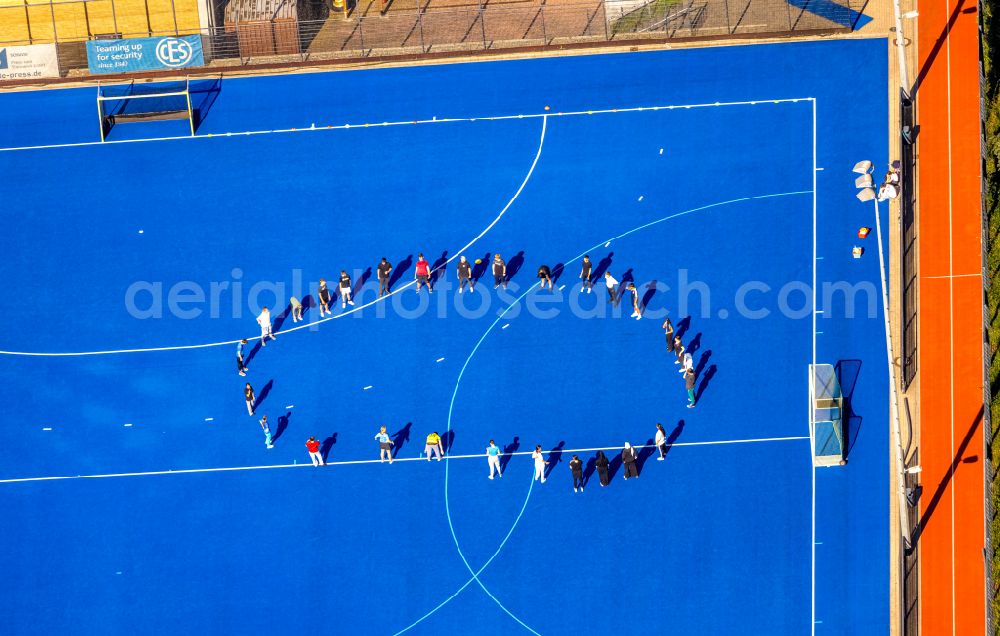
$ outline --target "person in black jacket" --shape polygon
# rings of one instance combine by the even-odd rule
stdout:
[[[589,255],[585,255],[583,258],[580,277],[582,281],[582,290],[592,294],[592,280],[591,282],[592,264]]]
[[[607,486],[609,482],[609,461],[603,451],[598,451],[597,454],[595,464],[599,474],[600,486]]]
[[[575,453],[569,463],[573,478],[573,482],[574,492],[583,492],[583,463]]]
[[[549,266],[543,264],[539,267],[537,276],[540,281],[540,289],[545,289],[547,284],[551,291],[553,287],[553,282],[551,276],[551,271]]]
[[[625,472],[625,480],[629,479],[629,477],[639,478],[636,462],[636,455],[635,451],[627,441],[622,452],[622,456]]]
[[[393,268],[391,263],[383,256],[377,267],[377,276],[380,284],[379,297],[390,293],[389,282],[391,273]]]

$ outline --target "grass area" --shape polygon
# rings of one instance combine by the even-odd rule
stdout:
[[[617,35],[623,33],[634,33],[646,28],[653,27],[665,19],[673,8],[681,5],[681,0],[652,0],[652,1],[625,14],[612,23],[612,32]]]
[[[990,3],[982,3],[982,47],[984,74],[983,98],[986,102],[985,117],[986,150],[983,178],[985,182],[985,212],[987,225],[987,266],[988,274],[986,296],[988,323],[989,360],[988,379],[990,386],[990,423],[1000,422],[1000,358],[997,354],[1000,332],[1000,279],[997,275],[1000,268],[1000,208],[1000,175],[997,170],[1000,159],[1000,102],[999,69],[993,64],[992,53],[1000,48],[1000,8]],[[1000,475],[993,471],[987,495],[991,500],[993,515],[989,522],[989,562],[990,592],[988,599],[991,623],[995,625],[1000,615],[1000,497]],[[1000,436],[995,434],[995,426],[986,430],[989,447],[989,456],[994,467],[1000,457]]]

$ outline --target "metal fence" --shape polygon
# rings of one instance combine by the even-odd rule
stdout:
[[[382,13],[378,0],[365,0],[349,5],[347,17],[331,12],[327,4],[305,2],[298,11],[299,19],[227,23],[223,26],[179,33],[201,34],[208,70],[264,64],[294,66],[328,60],[352,60],[404,56],[414,57],[453,52],[484,52],[531,47],[564,47],[576,44],[789,35],[794,34],[851,31],[858,17],[861,0],[652,0],[646,2],[601,0],[561,2],[530,0],[491,5],[437,6],[432,2],[407,9],[392,6]],[[65,39],[55,34],[62,74],[77,77],[87,75],[86,41],[108,33]],[[125,38],[177,34],[175,29],[163,32],[115,33],[110,35]],[[29,42],[5,42],[2,46]]]
[[[901,342],[900,361],[902,373],[901,384],[904,391],[909,387],[917,373],[917,344],[918,340],[917,323],[917,290],[918,286],[916,249],[915,198],[914,182],[916,165],[914,142],[914,102],[904,94],[900,96],[900,113],[901,123],[900,142],[901,154],[900,158],[901,178],[900,214],[901,250],[900,267],[901,279]]]

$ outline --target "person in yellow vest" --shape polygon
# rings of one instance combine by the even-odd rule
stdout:
[[[427,456],[427,460],[430,461],[432,453],[436,453],[438,462],[440,461],[443,453],[441,438],[436,431],[426,437],[425,452]]]

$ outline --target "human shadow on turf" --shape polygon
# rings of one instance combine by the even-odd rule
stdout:
[[[552,268],[550,276],[553,283],[553,288],[557,285],[559,280],[563,274],[565,269],[565,263],[558,263]]]
[[[612,263],[614,252],[611,252],[598,262],[596,268],[592,271],[591,281],[596,283],[603,280],[603,277]]]
[[[371,277],[372,273],[372,268],[368,267],[361,275],[357,280],[354,285],[352,289],[352,299],[359,294],[360,291]]]
[[[272,327],[272,333],[280,332],[280,329],[284,322],[290,314],[291,308],[290,304],[285,307],[285,309],[273,320]]]
[[[479,260],[481,261],[478,264],[473,261],[472,269],[470,274],[472,283],[476,284],[485,273],[487,269],[488,265],[491,261],[492,256],[488,251]]]
[[[395,433],[391,434],[392,446],[392,457],[394,458],[398,457],[401,449],[410,438],[410,433],[412,426],[412,422],[408,422],[404,427]]]
[[[256,412],[268,396],[273,386],[273,379],[267,382],[262,389],[256,396],[256,399],[253,405],[253,410]]]
[[[701,345],[701,339],[703,333],[699,332],[692,338],[690,342],[685,345],[685,352],[693,355],[700,349]]]
[[[707,390],[710,383],[717,373],[717,367],[715,364],[709,365],[702,376],[701,370],[707,363],[712,354],[712,350],[707,350],[700,360],[696,369],[696,377],[698,380],[698,385],[695,394],[695,400],[696,404],[700,400],[703,393]]]
[[[391,273],[388,284],[390,291],[394,286],[400,280],[404,273],[409,270],[413,263],[413,255],[411,254],[395,265]]]
[[[675,326],[675,337],[679,337],[683,340],[684,336],[690,327],[691,323],[691,316],[687,316],[680,320]]]
[[[644,312],[655,295],[657,291],[658,280],[652,280],[645,285],[647,290],[642,297],[639,304],[640,310]]]
[[[563,449],[565,446],[565,441],[561,441],[558,445],[550,450],[546,459],[547,463],[545,467],[544,475],[546,479],[549,477],[557,464],[561,461],[561,457],[563,453]]]
[[[860,431],[863,417],[855,412],[853,404],[853,396],[863,361],[855,359],[838,360],[834,367],[840,385],[843,398],[843,411],[842,415],[843,437],[845,441],[844,455],[845,459],[849,456]]]
[[[519,437],[515,436],[512,442],[503,447],[500,462],[501,471],[506,471],[507,466],[514,453],[515,453],[520,449]]]
[[[590,479],[596,470],[596,461],[597,457],[596,454],[586,461],[583,472],[583,485],[584,487],[588,484]]]
[[[520,270],[523,266],[525,261],[524,255],[524,251],[520,251],[506,263],[506,275],[505,280],[509,283]]]
[[[319,451],[323,459],[324,463],[326,463],[333,446],[337,443],[338,432],[334,432],[323,441]]]
[[[430,281],[432,285],[436,285],[438,281],[444,277],[446,273],[446,267],[448,259],[448,250],[442,252],[441,256],[431,265],[429,282]]]
[[[622,468],[623,464],[622,453],[623,449],[608,451],[611,452],[608,470],[608,484],[610,485],[613,481],[619,470]]]
[[[655,441],[653,438],[648,438],[644,444],[644,447],[640,449],[636,456],[636,461],[637,475],[641,475],[643,471],[646,461],[653,455],[656,450],[654,445]]]
[[[667,437],[665,442],[666,448],[664,454],[665,459],[669,455],[675,443],[683,432],[685,424],[685,422],[682,418]]]
[[[445,454],[449,453],[453,446],[455,437],[455,434],[453,430],[448,430],[445,434],[441,436],[442,449]]]
[[[272,438],[272,443],[276,443],[277,441],[288,427],[289,420],[292,413],[289,411],[284,415],[279,417],[276,429],[274,434]]]

